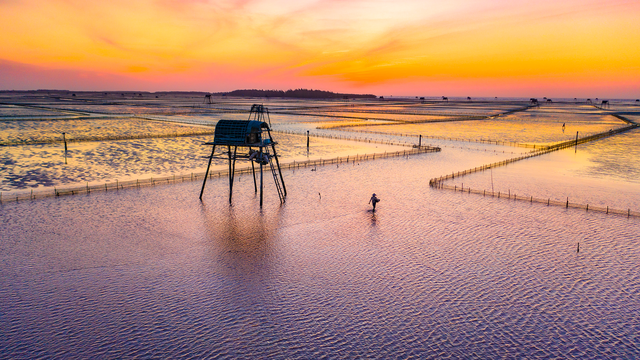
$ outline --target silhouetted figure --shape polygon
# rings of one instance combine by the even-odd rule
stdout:
[[[547,104],[548,103],[552,103],[553,102],[552,99],[546,99]]]
[[[448,101],[448,97],[442,96],[442,100],[445,101],[449,102]]]
[[[530,98],[530,105],[533,106],[539,106],[539,103],[537,98]]]
[[[467,100],[470,101],[471,101],[471,97],[467,97]]]
[[[586,104],[592,104],[592,100],[590,98],[586,100]]]
[[[377,194],[373,193],[371,198],[370,199],[369,203],[371,203],[373,207],[373,211],[375,211],[376,205],[380,200],[376,195]]]
[[[212,104],[211,94],[206,94],[204,98],[204,103],[207,104]]]
[[[609,108],[609,101],[607,100],[602,100],[601,104],[601,108]]]
[[[562,127],[562,131],[564,134],[565,130],[565,123],[563,123]]]

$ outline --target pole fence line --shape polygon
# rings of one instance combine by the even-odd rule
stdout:
[[[514,162],[546,154],[555,151],[575,146],[581,144],[617,134],[634,129],[640,126],[640,125],[635,124],[626,127],[597,134],[584,137],[577,140],[571,140],[554,145],[547,148],[528,153],[528,154],[505,160],[481,166],[455,173],[444,175],[430,180],[430,185],[432,186],[437,183],[472,173],[483,171],[496,167],[507,165]]]
[[[90,185],[88,182],[82,185],[65,187],[61,188],[56,186],[50,189],[24,191],[0,191],[0,204],[8,202],[18,202],[24,200],[32,200],[70,195],[90,194],[94,192],[104,192],[134,188],[138,189],[144,186],[154,186],[164,184],[174,184],[186,181],[198,181],[203,179],[205,172],[136,179],[121,181],[117,179],[113,182],[108,182]],[[392,152],[365,154],[353,156],[339,157],[328,159],[320,159],[301,161],[294,161],[280,165],[284,169],[298,169],[302,167],[312,167],[353,163],[387,158],[422,154],[442,151],[437,147],[423,146],[415,149]],[[228,175],[228,170],[217,170],[208,172],[209,178],[216,177],[220,178]],[[253,170],[249,167],[236,169],[235,174],[251,174]]]
[[[382,140],[370,138],[348,137],[344,135],[321,134],[315,133],[311,133],[308,135],[316,137],[333,139],[354,141],[381,144],[394,146],[413,147],[417,147],[418,145],[412,143],[402,142],[393,142],[389,140]],[[280,133],[294,135],[306,136],[308,134],[304,133],[304,134],[289,130],[271,130],[275,133]]]
[[[572,142],[575,144],[575,140],[561,142],[550,145],[543,145],[522,143],[510,141],[506,141],[483,139],[468,139],[442,136],[422,135],[423,138],[429,138],[439,140],[452,141],[481,143],[485,144],[498,145],[527,148],[532,148],[532,151],[542,151],[562,145],[565,143]],[[342,128],[340,131],[360,133],[366,133],[390,136],[417,138],[422,134],[402,134],[404,133],[395,134],[386,132],[369,130],[358,130]],[[628,130],[639,125],[629,121],[628,119],[623,119],[622,117],[616,116],[618,118],[627,122],[631,126],[625,126],[612,131],[615,133]],[[585,139],[595,136],[601,136],[607,133],[598,133],[582,138]],[[337,129],[338,127],[333,128],[326,128],[329,129]],[[322,126],[317,129],[324,129]],[[394,125],[392,124],[384,124],[387,125]]]
[[[552,200],[549,198],[540,198],[532,196],[524,196],[510,193],[510,191],[506,194],[500,191],[495,192],[490,190],[484,190],[474,189],[470,187],[459,187],[456,185],[449,185],[440,183],[433,187],[440,189],[451,190],[456,192],[481,195],[484,197],[491,197],[499,199],[528,202],[533,204],[534,203],[550,206],[562,207],[566,209],[581,209],[590,212],[597,212],[606,214],[621,215],[628,217],[640,218],[640,211],[633,211],[630,209],[617,209],[607,206],[595,206],[587,204],[583,204],[572,202],[568,198],[565,200]]]
[[[495,191],[479,190],[461,187],[459,190],[457,185],[448,185],[443,182],[477,172],[484,171],[495,167],[504,166],[514,162],[545,154],[562,149],[569,148],[584,143],[611,136],[640,127],[640,124],[634,124],[619,129],[588,136],[576,140],[572,140],[557,144],[546,149],[529,153],[525,155],[461,171],[455,172],[438,177],[430,179],[429,184],[432,188],[439,189],[446,189],[456,191],[465,191],[469,193],[481,194],[485,197],[489,195],[496,197]],[[514,200],[521,200],[540,203],[568,208],[577,208],[592,211],[602,212],[606,214],[615,214],[631,216],[640,217],[640,212],[635,211],[614,209],[607,206],[606,208],[589,206],[588,204],[584,204],[570,203],[568,197],[566,201],[558,201],[547,199],[534,198],[533,196],[527,197],[520,197],[513,195]],[[501,198],[501,192],[497,191],[497,198]],[[508,199],[512,197],[509,190]]]

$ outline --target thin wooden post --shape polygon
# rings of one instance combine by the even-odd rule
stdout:
[[[62,134],[63,135],[64,149],[64,156],[65,164],[67,164],[67,146],[66,135],[64,131]]]

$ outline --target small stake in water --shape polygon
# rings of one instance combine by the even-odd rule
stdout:
[[[67,164],[67,148],[66,135],[64,131],[62,134],[63,135],[64,149],[64,156],[65,164]]]
[[[580,249],[579,242],[577,245],[577,253],[579,253]]]

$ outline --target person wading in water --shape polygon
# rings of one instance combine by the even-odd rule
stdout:
[[[376,205],[380,200],[376,195],[374,192],[372,196],[370,199],[369,204],[370,202],[373,206],[373,211],[375,211]]]

